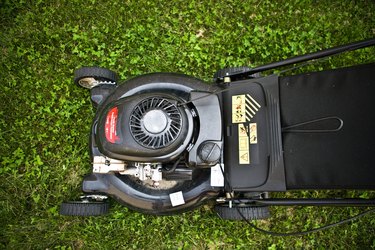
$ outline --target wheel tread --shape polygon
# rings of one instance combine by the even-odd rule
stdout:
[[[229,220],[244,220],[244,219],[240,214],[240,213],[248,220],[255,220],[266,219],[270,217],[270,214],[269,207],[261,206],[246,206],[242,207],[240,206],[229,208],[229,206],[217,205],[215,209],[217,213],[222,219]]]
[[[60,209],[60,215],[77,216],[97,216],[107,214],[109,210],[109,204],[106,202],[66,202],[61,204]]]
[[[79,80],[86,77],[91,77],[100,80],[113,82],[117,82],[118,78],[117,74],[115,72],[105,68],[93,66],[94,67],[82,67],[74,71],[74,81],[77,85],[79,81]]]

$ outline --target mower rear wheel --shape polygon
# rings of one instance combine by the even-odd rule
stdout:
[[[270,214],[269,207],[265,206],[256,206],[238,205],[234,205],[231,209],[227,204],[225,205],[219,205],[215,206],[215,210],[220,218],[227,220],[257,220],[266,219],[270,217]]]
[[[117,74],[115,72],[105,68],[99,67],[82,67],[74,71],[74,82],[82,87],[90,89],[98,85],[102,82],[110,84],[114,84],[117,82],[118,78]]]
[[[97,216],[107,214],[109,210],[109,203],[107,202],[97,202],[77,201],[73,201],[71,202],[66,202],[61,204],[60,209],[60,215],[75,216]]]

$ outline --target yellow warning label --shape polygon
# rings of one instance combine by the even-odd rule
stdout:
[[[245,94],[241,95],[236,95],[232,96],[232,123],[241,123],[248,122],[254,117],[261,107],[261,105],[249,94]]]
[[[242,124],[238,124],[238,130],[239,156],[239,164],[250,164],[250,155],[249,142],[248,131],[246,131],[247,128]]]
[[[250,123],[249,126],[250,144],[257,144],[258,140],[257,133],[257,123]]]
[[[248,151],[249,147],[248,142],[248,138],[247,136],[245,137],[240,137],[239,140],[239,150],[242,151]]]
[[[238,138],[239,160],[239,164],[250,164],[250,144],[258,144],[257,129],[257,123],[250,123],[249,126],[242,124],[247,123],[254,119],[257,112],[261,110],[261,105],[249,94],[244,94],[242,95],[236,95],[232,96],[232,123],[238,123]]]
[[[250,162],[249,156],[249,152],[246,152],[240,151],[239,158],[240,156],[240,160],[239,164],[249,164]]]
[[[234,95],[236,96],[232,96],[232,105],[245,104],[246,99],[245,96],[246,95]]]
[[[241,123],[246,121],[246,106],[245,108],[246,103],[246,99],[245,95],[234,95],[236,96],[232,96],[232,123]]]
[[[247,137],[248,136],[248,132],[243,124],[238,124],[239,138],[243,137]]]

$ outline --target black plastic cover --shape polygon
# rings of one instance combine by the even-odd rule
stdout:
[[[374,110],[375,104],[375,82],[374,77],[375,63],[352,67],[280,78],[280,87],[282,126],[286,127],[323,118],[335,117],[335,119],[327,119],[323,122],[312,123],[298,129],[319,130],[333,130],[338,127],[337,118],[342,121],[342,128],[337,131],[325,132],[296,132],[285,130],[283,136],[284,155],[287,185],[288,189],[375,189],[375,166],[374,162],[375,148],[375,114]]]
[[[242,81],[238,81],[231,83],[223,94],[223,98],[225,135],[224,140],[224,157],[225,169],[232,188],[239,191],[250,191],[254,190],[271,191],[281,191],[285,190],[285,182],[283,161],[279,110],[278,87],[278,76],[271,76],[262,78]]]

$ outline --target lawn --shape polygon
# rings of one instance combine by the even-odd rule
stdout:
[[[90,218],[65,217],[58,215],[60,202],[79,197],[81,178],[91,170],[87,144],[91,121],[94,114],[87,90],[77,87],[73,82],[73,71],[82,66],[103,66],[118,72],[122,80],[152,72],[179,72],[198,77],[209,82],[217,69],[230,66],[256,66],[334,46],[375,37],[375,1],[333,1],[296,0],[284,1],[260,0],[243,1],[239,0],[215,1],[211,0],[171,1],[144,0],[106,1],[87,0],[61,1],[2,0],[0,4],[0,233],[0,249],[245,249],[324,248],[364,249],[375,248],[375,216],[369,215],[349,224],[305,236],[273,237],[257,232],[244,223],[223,221],[218,218],[209,204],[199,209],[176,216],[158,217],[136,213],[113,202],[109,216]],[[272,208],[273,217],[266,221],[258,221],[257,225],[265,229],[283,232],[304,230],[339,221],[365,210],[365,208],[348,208],[294,207],[290,208]],[[308,67],[303,70],[321,70],[375,61],[375,48],[369,48],[338,56]],[[330,195],[375,197],[374,192],[325,192],[307,191],[286,194],[290,196],[320,197]]]

